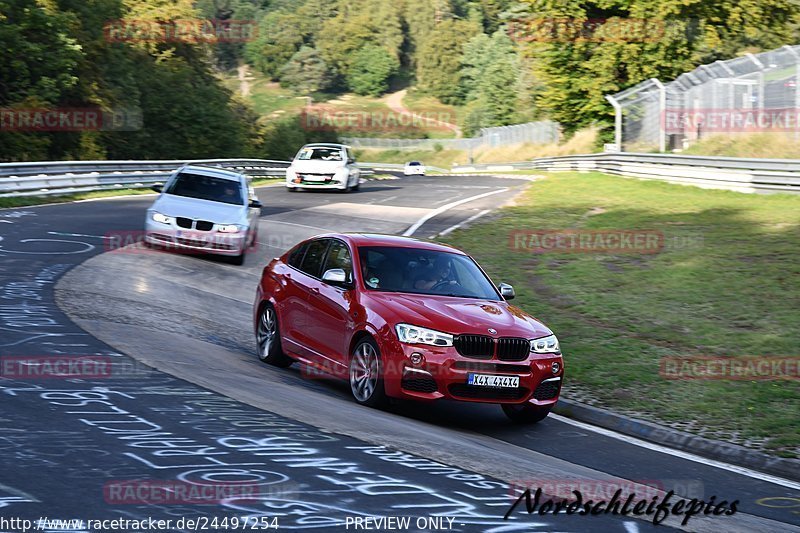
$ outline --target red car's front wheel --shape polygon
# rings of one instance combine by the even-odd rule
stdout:
[[[528,404],[503,404],[502,408],[507,417],[511,420],[517,423],[525,423],[530,424],[538,422],[546,418],[550,411],[550,407],[541,407]]]
[[[382,376],[382,366],[378,346],[372,338],[365,338],[357,343],[350,360],[349,371],[349,380],[352,394],[356,401],[360,404],[372,407],[377,407],[385,404],[386,398]]]

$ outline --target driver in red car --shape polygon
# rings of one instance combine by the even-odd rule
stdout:
[[[437,286],[451,285],[459,283],[455,280],[451,279],[452,267],[450,259],[446,257],[438,257],[435,262],[432,270],[429,275],[425,275],[416,281],[414,286],[416,289],[429,290]]]

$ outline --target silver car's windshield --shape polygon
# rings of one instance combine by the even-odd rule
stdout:
[[[460,254],[412,248],[384,247],[359,247],[361,270],[365,285],[370,290],[436,295],[441,295],[490,300],[500,300],[498,293],[491,282],[471,258]]]
[[[244,204],[243,200],[240,183],[229,179],[190,173],[180,173],[165,192],[173,195],[239,205]]]

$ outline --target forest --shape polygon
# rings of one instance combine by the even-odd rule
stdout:
[[[589,125],[607,131],[614,118],[604,97],[652,77],[667,80],[704,63],[799,42],[800,7],[790,0],[526,0],[44,0],[0,0],[0,152],[1,161],[77,159],[134,159],[236,157],[283,157],[302,142],[331,138],[330,133],[298,129],[296,115],[274,120],[259,116],[248,103],[223,83],[222,76],[243,65],[301,96],[320,101],[345,93],[375,97],[406,86],[463,110],[460,126],[467,135],[487,126],[505,125],[548,118],[559,122],[567,135]],[[111,113],[134,111],[137,126],[62,129],[22,128],[8,117],[25,110],[96,109]]]

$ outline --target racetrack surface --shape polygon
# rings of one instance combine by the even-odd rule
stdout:
[[[425,222],[414,235],[426,238],[512,198],[526,181],[480,177],[419,177],[363,183],[358,193],[289,193],[281,187],[261,187],[262,213],[258,247],[240,268],[219,259],[152,251],[103,253],[108,231],[139,231],[152,196],[0,210],[1,291],[0,349],[3,356],[98,356],[117,362],[111,375],[79,379],[0,378],[0,450],[0,503],[4,516],[64,518],[234,516],[277,516],[283,529],[323,529],[343,524],[346,516],[453,516],[452,530],[639,531],[655,529],[646,517],[526,515],[519,507],[509,522],[501,518],[512,502],[507,484],[534,485],[561,480],[582,480],[630,486],[629,480],[677,492],[680,496],[742,501],[735,517],[694,517],[688,524],[694,531],[799,531],[800,517],[793,509],[764,506],[800,497],[799,490],[640,447],[552,417],[530,428],[511,425],[497,406],[458,403],[396,404],[386,411],[366,409],[351,401],[346,384],[307,375],[296,365],[287,371],[264,366],[256,358],[250,317],[255,286],[266,262],[303,238],[326,231],[402,232],[443,206],[459,204]],[[109,481],[174,479],[262,481],[265,494],[254,500],[228,499],[215,505],[119,502],[109,491]]]

